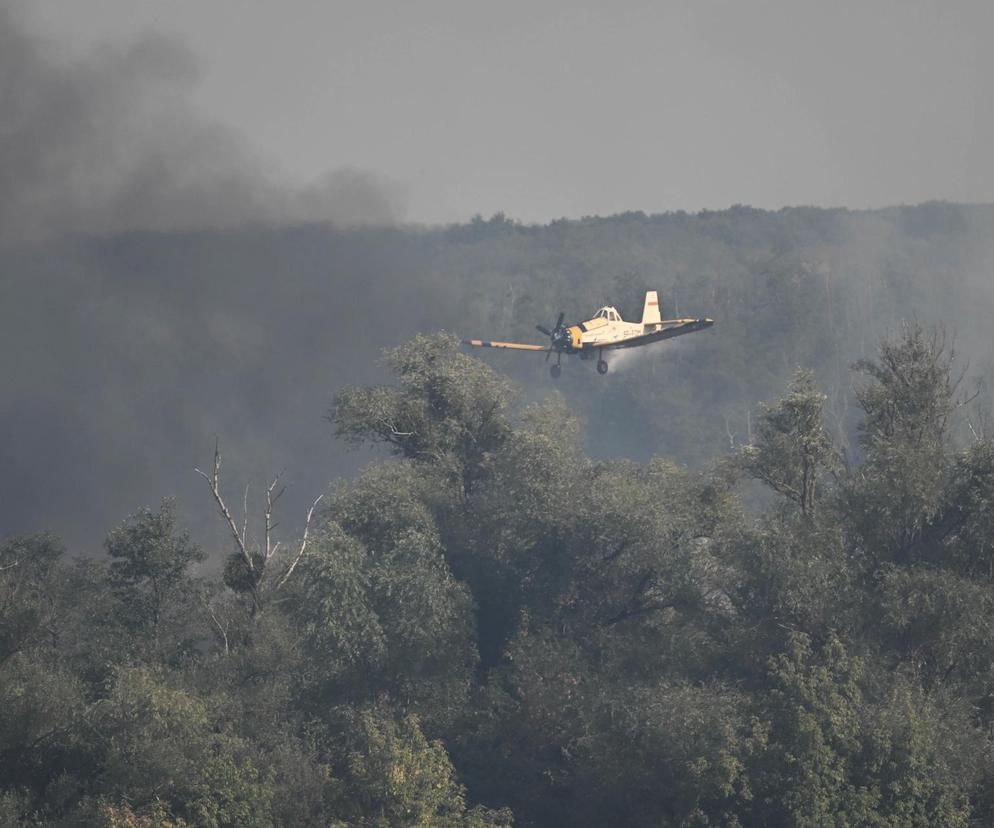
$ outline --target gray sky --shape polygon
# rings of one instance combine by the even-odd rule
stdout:
[[[201,73],[186,88],[194,108],[243,135],[252,149],[294,183],[305,187],[330,171],[351,167],[384,176],[403,193],[401,215],[409,221],[453,221],[501,210],[525,222],[612,212],[717,209],[739,202],[767,208],[798,204],[868,207],[927,200],[994,201],[994,58],[989,44],[994,25],[992,2],[576,2],[359,2],[194,0],[13,0],[29,30],[47,36],[53,51],[67,60],[153,32],[177,36],[196,56]]]

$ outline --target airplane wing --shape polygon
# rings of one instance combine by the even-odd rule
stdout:
[[[463,340],[463,344],[479,347],[486,347],[504,349],[510,349],[532,351],[545,351],[549,350],[549,346],[545,345],[540,345],[517,343],[490,341],[475,339]]]
[[[711,327],[715,323],[712,319],[704,318],[702,319],[689,319],[675,320],[676,324],[651,333],[642,335],[603,347],[609,349],[618,349],[635,347],[691,333]]]

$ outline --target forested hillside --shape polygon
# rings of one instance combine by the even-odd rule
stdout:
[[[398,345],[420,332],[444,329],[460,335],[543,341],[533,326],[551,324],[560,310],[577,320],[608,301],[637,318],[645,289],[659,289],[664,313],[714,317],[718,324],[707,332],[628,354],[601,378],[589,363],[570,362],[557,385],[583,422],[583,442],[592,456],[646,460],[657,453],[697,467],[748,442],[758,403],[777,395],[798,367],[813,369],[825,394],[827,425],[838,444],[858,454],[849,368],[904,318],[942,325],[966,364],[970,388],[994,363],[989,321],[994,310],[994,207],[933,204],[864,212],[799,208],[770,212],[741,207],[715,213],[615,216],[522,227],[501,216],[446,228],[338,230],[325,226],[179,234],[134,234],[0,247],[3,299],[0,303],[0,426],[11,438],[0,443],[0,526],[16,532],[53,528],[75,547],[98,552],[105,527],[165,494],[176,495],[198,538],[212,545],[223,542],[192,467],[209,462],[216,434],[225,446],[233,486],[260,485],[272,472],[288,467],[287,519],[299,524],[307,506],[332,478],[351,475],[372,457],[348,453],[332,440],[321,419],[338,387],[384,379],[376,364],[381,348]],[[541,400],[554,387],[541,356],[501,353],[480,357],[522,386],[526,400]]]
[[[810,373],[800,372],[752,418],[752,441],[692,471],[661,455],[645,462],[590,458],[568,395],[518,407],[511,382],[442,334],[419,336],[386,354],[387,383],[339,389],[327,424],[344,442],[380,446],[384,459],[323,500],[304,546],[243,529],[236,503],[223,576],[198,578],[194,567],[207,553],[185,534],[170,502],[134,513],[108,534],[101,559],[77,561],[50,535],[9,538],[0,547],[0,820],[4,825],[205,826],[282,825],[417,826],[990,825],[994,819],[994,669],[994,442],[959,379],[963,371],[941,333],[911,322],[898,327],[853,368],[858,458],[843,452],[826,412],[830,400]],[[767,489],[768,505],[746,510],[738,494],[747,481]],[[226,492],[224,465],[205,482]],[[971,415],[975,424],[968,440],[954,436]]]
[[[823,825],[986,825],[994,821],[991,753],[994,425],[991,412],[994,208],[935,204],[873,212],[803,209],[622,216],[521,227],[502,216],[447,228],[338,230],[324,226],[192,234],[145,234],[3,246],[0,526],[0,774],[3,824],[110,825]],[[610,303],[637,317],[645,289],[659,289],[665,312],[715,317],[711,331],[616,357],[606,377],[574,359],[554,383],[540,354],[470,353],[457,344],[461,334],[539,341],[534,326]],[[222,516],[209,485],[215,440],[225,457],[216,484],[232,522]],[[321,493],[305,540],[303,516]]]
[[[990,828],[994,816],[994,203],[994,184],[991,38],[994,3],[796,7],[792,4],[493,4],[189,3],[0,1],[0,828]],[[549,359],[548,342],[609,304],[636,323],[650,290],[664,319],[710,317],[667,342],[603,353],[604,360]],[[471,348],[473,341],[531,343],[532,349]]]

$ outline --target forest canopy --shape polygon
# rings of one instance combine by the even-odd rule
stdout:
[[[950,346],[966,355],[966,391],[983,379],[988,412],[994,383],[994,343],[989,334],[994,307],[994,207],[936,203],[871,211],[801,208],[766,211],[740,206],[717,212],[618,215],[523,226],[502,215],[450,227],[338,228],[326,225],[126,234],[0,246],[4,299],[0,304],[0,430],[17,437],[0,443],[0,525],[10,534],[52,529],[74,548],[101,554],[103,535],[123,516],[173,494],[194,537],[211,548],[226,538],[193,467],[208,464],[217,434],[225,450],[227,479],[235,488],[287,467],[283,517],[298,529],[310,503],[332,478],[351,478],[371,456],[334,439],[321,418],[336,388],[380,385],[389,374],[377,361],[381,348],[398,346],[421,332],[445,329],[459,336],[547,343],[534,326],[552,324],[560,311],[572,323],[606,303],[637,319],[647,290],[658,290],[663,315],[714,317],[712,329],[647,349],[609,355],[610,372],[599,378],[591,362],[566,364],[557,386],[583,421],[583,447],[595,459],[665,456],[696,469],[751,442],[758,405],[778,398],[799,367],[812,371],[825,401],[822,414],[835,446],[857,456],[860,409],[852,388],[851,362],[873,358],[877,343],[905,319],[945,326]],[[551,391],[548,367],[537,354],[482,353],[479,358],[512,380],[527,401],[540,401]]]
[[[466,352],[447,334],[422,335],[385,352],[386,382],[340,388],[327,415],[332,430],[349,443],[380,445],[382,458],[320,502],[307,545],[272,547],[248,534],[215,577],[196,569],[206,552],[189,537],[172,502],[135,512],[109,531],[102,559],[75,557],[50,535],[8,537],[0,546],[0,821],[10,825],[207,826],[280,825],[430,826],[985,825],[994,821],[994,691],[994,441],[962,381],[960,359],[940,331],[912,322],[899,327],[852,369],[859,411],[854,445],[840,444],[825,411],[830,399],[811,373],[799,372],[755,414],[750,441],[693,469],[664,456],[641,461],[589,457],[581,424],[564,394],[521,403],[508,379]]]

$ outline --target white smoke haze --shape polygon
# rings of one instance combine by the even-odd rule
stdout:
[[[661,343],[659,347],[648,346],[644,348],[635,348],[615,350],[607,352],[607,360],[610,372],[621,374],[629,373],[641,367],[648,358],[657,359],[665,357],[662,349],[666,346]]]
[[[125,46],[105,46],[81,58],[62,58],[54,45],[28,33],[11,2],[0,2],[0,110],[4,116],[0,135],[0,241],[30,241],[66,235],[103,235],[138,230],[167,232],[227,228],[250,224],[283,224],[326,221],[343,226],[392,224],[401,218],[401,188],[372,173],[350,168],[335,170],[319,181],[303,187],[290,185],[273,164],[259,157],[242,137],[197,110],[190,100],[201,75],[197,58],[175,38],[151,34]]]

